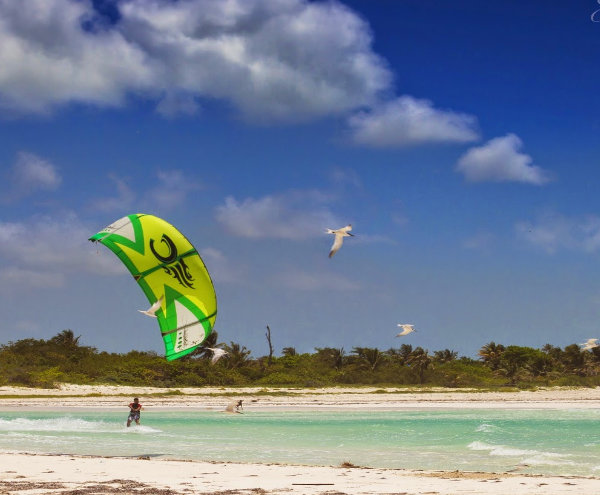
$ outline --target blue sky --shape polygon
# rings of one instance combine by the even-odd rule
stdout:
[[[139,212],[155,214],[175,224],[200,251],[215,282],[219,306],[216,328],[222,342],[240,342],[258,356],[266,354],[265,325],[270,325],[277,354],[287,345],[308,353],[318,346],[395,348],[404,342],[434,350],[448,348],[473,357],[487,341],[540,347],[547,343],[562,346],[600,336],[600,163],[598,157],[600,125],[600,31],[599,4],[591,0],[504,2],[413,0],[328,2],[292,0],[124,0],[120,1],[0,0],[0,312],[0,343],[23,338],[47,338],[71,328],[84,344],[115,352],[163,349],[157,326],[135,310],[148,306],[142,293],[112,252],[87,242],[89,236],[124,215]],[[352,223],[354,235],[331,260],[327,256],[332,240],[323,230]],[[414,323],[419,332],[399,340],[396,323]]]

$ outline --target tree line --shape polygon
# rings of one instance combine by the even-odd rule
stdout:
[[[125,385],[169,387],[236,386],[281,386],[314,387],[348,385],[407,386],[412,385],[485,388],[553,386],[600,386],[600,348],[582,350],[576,343],[562,348],[548,344],[540,349],[489,342],[480,348],[477,359],[461,356],[449,349],[432,351],[407,344],[385,350],[368,347],[354,347],[348,352],[341,348],[327,347],[317,348],[311,353],[298,353],[294,347],[284,347],[280,356],[274,356],[269,338],[269,355],[255,358],[246,347],[238,343],[218,343],[218,332],[211,333],[208,339],[191,354],[178,360],[169,362],[155,352],[108,353],[80,343],[72,330],[64,330],[48,340],[24,339],[0,345],[0,385],[16,385],[51,388],[60,383]],[[208,347],[221,347],[228,354],[213,365],[210,361],[212,353]]]

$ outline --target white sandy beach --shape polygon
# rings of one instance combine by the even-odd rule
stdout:
[[[390,469],[331,466],[327,467],[269,464],[250,464],[184,461],[157,459],[92,457],[67,455],[34,455],[26,453],[0,453],[0,494],[86,494],[135,493],[139,487],[144,494],[262,493],[277,494],[472,494],[600,494],[600,478],[526,475],[517,472],[507,473],[433,472]],[[7,410],[38,408],[42,409],[121,408],[134,396],[139,396],[147,411],[158,408],[222,410],[231,398],[244,399],[246,410],[329,408],[352,409],[450,408],[475,407],[500,408],[530,408],[587,409],[600,407],[600,389],[552,388],[536,391],[506,392],[479,392],[466,389],[428,389],[423,391],[397,388],[386,389],[363,387],[357,388],[307,389],[218,388],[180,389],[178,395],[161,395],[174,391],[160,388],[62,385],[59,389],[44,390],[13,387],[0,387],[0,409]]]
[[[472,389],[425,388],[418,390],[414,388],[347,387],[302,389],[281,387],[273,388],[249,387],[238,388],[220,387],[186,388],[170,389],[166,388],[99,385],[82,385],[62,384],[58,389],[34,389],[22,387],[0,387],[0,408],[17,408],[25,406],[29,408],[94,408],[103,407],[120,409],[135,396],[139,396],[146,408],[204,409],[208,410],[221,409],[232,399],[244,399],[244,407],[256,410],[328,408],[385,409],[420,408],[551,408],[555,409],[584,408],[600,408],[600,388],[564,388],[552,387],[531,391],[527,390],[514,392],[484,392]]]

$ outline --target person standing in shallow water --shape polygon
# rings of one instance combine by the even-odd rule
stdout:
[[[127,427],[130,427],[132,420],[138,425],[140,424],[140,413],[143,408],[137,397],[134,398],[132,403],[129,403],[130,413],[127,420]]]

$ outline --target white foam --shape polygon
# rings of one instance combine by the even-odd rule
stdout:
[[[466,447],[472,450],[483,451],[488,450],[490,456],[503,456],[522,457],[521,461],[523,464],[540,465],[574,465],[575,463],[563,458],[571,456],[568,454],[557,454],[559,453],[516,448],[502,445],[493,445],[482,442],[474,441]]]
[[[483,423],[477,427],[475,431],[478,432],[484,432],[489,433],[494,431],[498,429],[498,427],[494,425],[485,423]]]
[[[0,418],[0,431],[14,432],[118,432],[126,428],[124,424],[118,423],[111,423],[103,421],[90,421],[78,418],[68,417],[59,417],[61,418],[41,419],[37,419],[17,418],[8,420]],[[147,426],[136,426],[126,429],[140,433],[156,433],[161,431]]]

